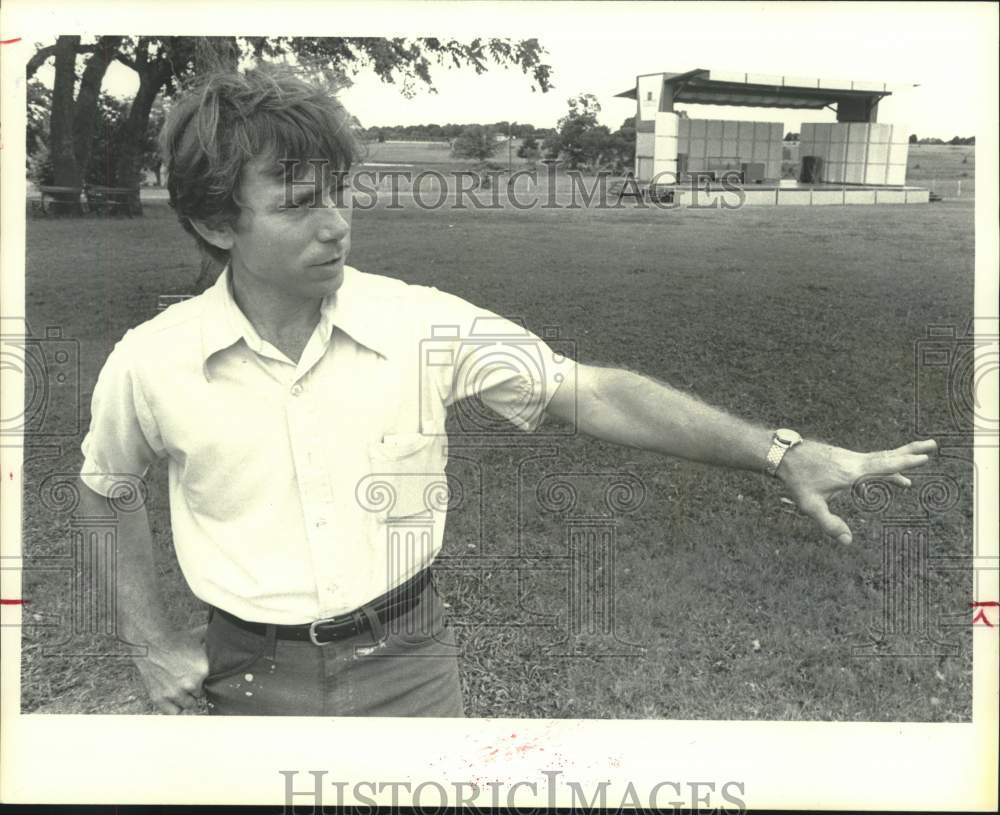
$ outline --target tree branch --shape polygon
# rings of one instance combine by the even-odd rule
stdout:
[[[36,72],[45,62],[48,59],[55,54],[56,46],[53,44],[40,49],[28,60],[26,67],[26,79],[31,79]]]
[[[29,59],[26,65],[26,80],[31,79],[37,71],[50,57],[54,56],[56,49],[56,45],[52,44],[41,48]],[[91,53],[97,49],[97,44],[80,45],[76,50],[78,54]]]

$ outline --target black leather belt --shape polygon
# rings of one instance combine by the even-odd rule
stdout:
[[[275,635],[277,639],[304,641],[310,641],[317,645],[353,636],[371,629],[366,615],[360,608],[344,614],[300,625],[275,625]],[[428,567],[405,583],[388,592],[367,605],[383,624],[395,619],[416,606],[429,582],[431,573]],[[238,627],[263,636],[267,634],[268,624],[247,621],[216,607],[215,612]]]

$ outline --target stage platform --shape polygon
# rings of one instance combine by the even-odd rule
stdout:
[[[655,192],[661,200],[670,195],[674,203],[683,206],[699,207],[728,206],[784,206],[827,205],[832,206],[894,204],[927,204],[930,199],[929,189],[911,186],[873,186],[799,182],[792,179],[748,184],[737,191],[731,185],[728,189],[718,182],[703,183],[694,190],[691,184],[669,185],[656,185]],[[649,185],[640,185],[646,191]]]

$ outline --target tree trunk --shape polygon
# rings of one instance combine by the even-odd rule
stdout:
[[[121,137],[118,141],[120,151],[115,166],[115,185],[121,187],[138,188],[141,180],[143,153],[143,144],[148,128],[151,109],[156,98],[170,77],[170,63],[165,58],[154,62],[137,65],[140,78],[140,86],[132,103],[127,117],[122,126]],[[141,203],[135,198],[133,213],[142,215]]]
[[[52,96],[49,148],[53,169],[55,185],[76,188],[81,187],[81,173],[75,157],[73,132],[75,76],[75,62],[80,39],[79,35],[66,35],[58,37],[55,48],[55,71]],[[68,198],[65,202],[61,202],[54,208],[56,212],[80,212],[79,200],[73,201]]]
[[[82,178],[86,180],[98,114],[99,97],[103,78],[110,64],[114,60],[123,37],[119,36],[104,36],[99,39],[82,75],[75,105],[73,125],[74,150],[77,166]]]

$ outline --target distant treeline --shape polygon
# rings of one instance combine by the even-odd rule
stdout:
[[[451,141],[472,125],[468,123],[456,124],[449,123],[444,125],[436,124],[429,124],[398,126],[374,126],[360,129],[366,140],[376,142],[391,140],[424,141]],[[545,137],[555,132],[550,128],[536,128],[532,125],[521,123],[511,123],[506,120],[492,123],[481,124],[500,135],[505,136],[509,133],[513,138],[524,139],[533,136],[537,139]]]
[[[911,134],[909,138],[909,143],[939,145],[975,145],[976,141],[975,136],[965,137],[960,137],[956,136],[946,141],[939,138],[920,138],[915,134]]]
[[[377,126],[362,128],[361,132],[366,140],[380,142],[391,140],[418,141],[452,141],[473,124],[457,124],[449,123],[444,125],[436,124]],[[537,128],[530,124],[512,123],[505,120],[493,123],[477,124],[491,130],[502,136],[509,134],[514,138],[523,140],[532,137],[541,141],[557,132],[552,128]],[[975,145],[976,141],[975,136],[965,137],[954,136],[949,140],[932,137],[922,137],[912,134],[909,138],[910,143],[938,145]],[[785,142],[798,140],[799,133],[788,132],[784,138]]]

